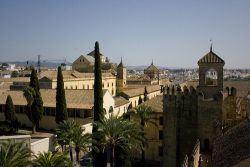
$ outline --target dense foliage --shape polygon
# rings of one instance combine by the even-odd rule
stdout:
[[[62,70],[60,66],[58,68],[57,80],[56,97],[56,117],[55,119],[58,124],[68,119],[68,116],[66,102],[64,86],[63,76],[62,74]]]

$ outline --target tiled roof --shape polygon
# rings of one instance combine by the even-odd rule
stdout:
[[[83,56],[92,64],[90,65],[94,65],[95,61],[94,57],[89,55],[85,55],[87,56]]]
[[[65,95],[67,104],[67,108],[73,108],[86,109],[90,109],[93,107],[94,103],[94,90],[65,90]],[[0,104],[5,104],[7,96],[10,95],[12,98],[14,104],[17,105],[26,105],[27,103],[22,91],[1,91],[0,94]],[[56,90],[54,89],[42,89],[40,90],[43,101],[44,107],[56,107]],[[104,95],[107,91],[108,90],[104,90]]]
[[[63,78],[66,79],[85,78],[94,78],[94,73],[81,73],[77,71],[71,70],[65,70],[67,71],[62,71],[63,75]],[[57,78],[57,71],[55,70],[49,70],[41,72],[40,77],[41,75],[40,79],[41,78],[45,77],[51,80],[56,80]],[[102,73],[102,77],[116,77],[113,74],[109,73]]]
[[[209,63],[220,63],[225,64],[224,60],[222,59],[212,51],[211,51],[204,56],[198,61],[198,64]]]
[[[123,91],[122,94],[128,97],[133,97],[141,95],[145,94],[144,93],[144,89],[146,88],[142,87],[140,88],[132,89]],[[146,86],[148,94],[149,93],[150,93],[161,90],[161,86],[157,85],[153,85],[149,86]]]
[[[3,82],[29,82],[30,81],[30,77],[15,77],[13,78],[0,78],[0,83]]]
[[[158,72],[159,71],[157,67],[153,65],[155,64],[151,63],[151,65],[144,70],[147,71],[151,71]]]
[[[151,107],[152,108],[154,112],[161,113],[163,113],[163,95],[159,95],[155,97],[151,99],[150,99],[143,103],[144,104],[147,106]]]
[[[115,107],[121,106],[126,104],[130,103],[129,100],[127,100],[124,98],[120,96],[116,96],[118,97],[114,97],[115,103]]]
[[[231,130],[227,131],[224,135],[220,136],[214,141],[212,159],[212,166],[221,167],[231,167],[248,158],[250,158],[250,123],[249,119],[247,119],[231,129]]]

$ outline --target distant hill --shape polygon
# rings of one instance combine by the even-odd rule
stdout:
[[[27,65],[27,62],[25,61],[13,61],[9,62],[0,62],[2,65],[2,63],[15,64],[18,66],[28,66],[35,65],[33,66],[37,67],[37,62],[33,61],[29,61]],[[49,62],[42,62],[41,60],[41,68],[45,68],[43,67],[50,68],[55,68],[59,66],[60,64],[61,66],[61,63]],[[65,64],[67,64],[71,65],[72,64],[68,62]]]

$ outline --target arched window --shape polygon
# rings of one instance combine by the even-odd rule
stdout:
[[[218,74],[216,70],[214,69],[209,69],[206,73],[205,77],[205,81],[206,85],[212,86],[216,86],[217,84]]]

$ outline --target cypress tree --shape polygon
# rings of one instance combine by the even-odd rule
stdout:
[[[95,74],[94,87],[94,122],[98,122],[101,121],[102,117],[104,116],[103,111],[103,101],[102,82],[101,64],[99,48],[99,44],[97,41],[95,44],[95,51],[94,55],[95,59],[94,74]],[[95,167],[99,167],[106,166],[104,156],[105,158],[104,152],[103,154],[100,150],[99,152],[94,149],[93,148],[92,152],[93,158],[93,166]],[[97,125],[95,124],[94,123],[92,131],[93,137],[93,141],[96,141],[92,143],[93,147],[94,148],[99,148],[98,145],[98,144],[101,139],[96,136],[95,134],[97,133],[98,129]]]
[[[31,108],[27,111],[28,117],[32,123],[32,133],[35,133],[36,131],[36,127],[39,126],[39,123],[42,117],[43,113],[43,102],[41,97],[39,83],[36,70],[33,67],[32,70],[30,80],[30,87],[33,88],[34,92],[33,99],[33,103],[32,101]]]
[[[14,107],[12,99],[10,95],[8,95],[6,100],[5,109],[4,116],[5,114],[5,122],[6,120],[9,124],[10,123],[12,130],[16,131],[17,129],[18,131],[19,124],[18,120],[15,114],[15,107]]]
[[[40,88],[38,79],[36,69],[35,71],[34,67],[31,67],[32,72],[31,70],[30,82],[29,86],[33,88],[35,92],[38,91],[40,91]]]
[[[148,100],[148,94],[146,86],[145,85],[144,92],[144,102]]]
[[[16,119],[15,112],[15,110],[12,99],[10,95],[8,95],[6,100],[5,109],[4,116],[5,114],[5,120],[11,122],[15,119]]]
[[[61,67],[59,65],[58,69],[57,80],[56,98],[56,117],[55,119],[58,124],[68,119],[68,116],[66,103],[65,94],[63,78],[62,71]]]

